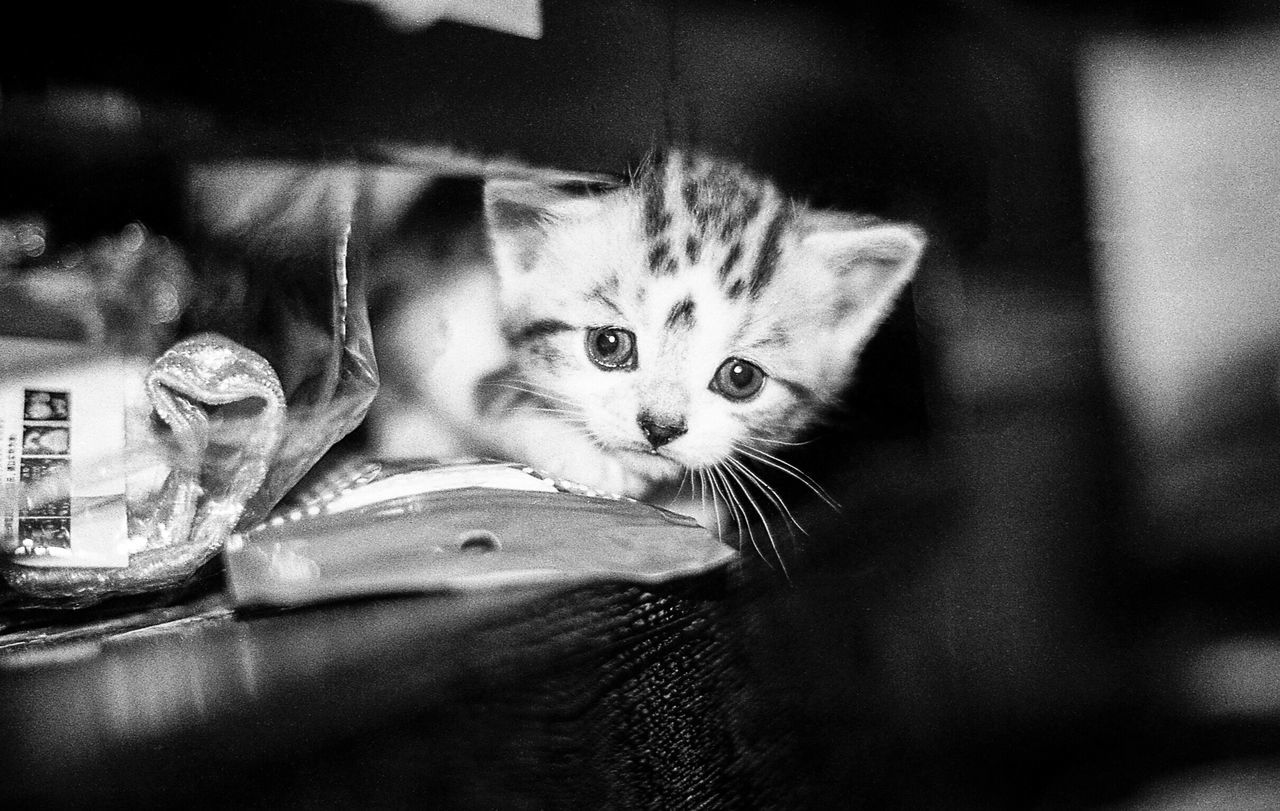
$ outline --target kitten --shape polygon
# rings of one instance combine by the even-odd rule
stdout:
[[[385,454],[444,458],[473,455],[514,459],[596,488],[639,498],[653,498],[674,483],[690,480],[726,503],[732,520],[744,524],[747,503],[761,513],[749,489],[786,511],[750,463],[787,469],[775,456],[836,400],[851,379],[860,351],[915,270],[925,242],[917,228],[848,214],[814,210],[785,198],[773,184],[737,165],[679,150],[647,161],[626,183],[582,194],[530,180],[489,179],[483,193],[489,248],[417,273],[430,281],[401,299],[376,328],[385,388],[368,421],[374,448]],[[411,266],[420,258],[402,253],[387,262]]]

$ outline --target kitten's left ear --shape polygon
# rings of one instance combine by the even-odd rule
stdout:
[[[845,350],[851,355],[857,352],[887,315],[899,294],[915,273],[926,243],[923,231],[911,225],[889,223],[829,212],[806,212],[802,217],[802,247],[818,258],[837,280],[840,331],[847,344]]]
[[[568,190],[561,186],[537,180],[492,178],[485,182],[484,206],[487,225],[494,251],[494,258],[501,275],[520,274],[530,270],[544,246],[549,229],[560,222],[588,216],[595,211],[598,203],[592,196]]]

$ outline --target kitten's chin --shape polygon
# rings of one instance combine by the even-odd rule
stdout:
[[[646,451],[639,451],[626,448],[614,449],[612,456],[636,475],[644,479],[652,485],[662,484],[678,478],[683,474],[685,467],[675,460],[667,456]]]

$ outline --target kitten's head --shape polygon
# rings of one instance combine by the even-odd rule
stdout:
[[[734,165],[680,153],[670,153],[645,165],[627,185],[590,194],[572,194],[530,181],[490,181],[486,189],[486,211],[501,281],[504,322],[523,380],[547,394],[547,402],[635,473],[654,483],[680,476],[685,469],[710,469],[734,454],[775,450],[812,422],[849,382],[860,350],[913,274],[924,244],[917,229],[846,214],[816,211],[784,198],[774,186]]]

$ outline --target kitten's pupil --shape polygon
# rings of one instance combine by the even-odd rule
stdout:
[[[614,333],[610,332],[602,332],[596,339],[597,350],[602,356],[609,357],[615,354],[619,349],[621,342],[620,338]]]
[[[597,327],[587,330],[586,343],[587,355],[596,366],[605,370],[630,369],[635,368],[635,343],[634,336],[630,331],[616,327]]]

